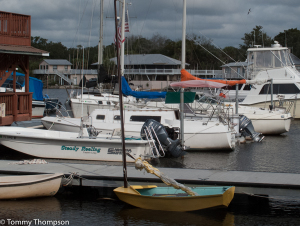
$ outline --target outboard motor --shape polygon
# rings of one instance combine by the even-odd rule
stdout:
[[[259,142],[263,140],[264,138],[264,137],[261,133],[255,132],[254,128],[250,119],[243,115],[240,116],[239,125],[240,131],[242,135],[242,136],[247,137],[245,136],[250,136],[252,140],[256,141],[254,142]]]
[[[153,130],[149,129],[152,134],[153,139],[154,139],[157,146],[158,146],[158,142],[160,142],[163,148],[167,151],[174,157],[178,157],[182,156],[187,153],[183,150],[183,149],[180,144],[180,140],[179,139],[175,140],[173,140],[167,136],[169,135],[163,125],[156,121],[152,119],[147,119],[141,129],[141,138],[145,140],[148,139],[146,135],[145,130],[147,131],[147,127],[153,127]],[[156,137],[154,133],[154,131],[156,133]]]

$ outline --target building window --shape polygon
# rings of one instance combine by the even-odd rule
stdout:
[[[107,105],[111,105],[111,102],[109,101],[107,101]]]
[[[48,65],[46,65],[46,70],[48,70]]]
[[[68,70],[68,66],[66,66],[68,65],[64,66],[66,72]]]
[[[57,70],[57,65],[53,65],[53,70]]]
[[[98,101],[98,104],[103,104],[103,102],[102,101]]]
[[[42,70],[43,69],[43,65],[40,65],[40,69]]]

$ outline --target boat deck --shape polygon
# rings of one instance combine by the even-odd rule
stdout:
[[[269,196],[283,196],[296,198],[300,199],[300,174],[260,172],[234,171],[208,170],[172,168],[159,168],[160,171],[179,182],[190,186],[197,185],[236,186],[236,193],[245,194],[257,194]],[[12,174],[16,175],[25,174],[56,173],[63,173],[67,176],[72,173],[76,173],[82,177],[82,181],[75,181],[73,185],[79,185],[80,182],[82,186],[105,188],[112,189],[123,185],[123,181],[122,166],[107,163],[107,164],[88,163],[79,161],[69,162],[64,161],[52,162],[50,161],[46,164],[35,164],[17,165],[19,161],[5,160],[0,160],[0,174]],[[135,169],[134,166],[127,166],[128,180],[130,185],[141,184],[161,184],[160,179],[153,175]]]

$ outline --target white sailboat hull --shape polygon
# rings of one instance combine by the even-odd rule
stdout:
[[[89,115],[90,113],[96,109],[111,109],[115,108],[115,105],[107,104],[99,104],[97,100],[85,100],[81,101],[80,99],[71,99],[71,106],[74,117],[75,118],[80,118],[80,117]]]
[[[232,136],[234,136],[231,131],[229,131],[227,127],[217,122],[208,122],[204,126],[202,121],[192,120],[185,120],[184,125],[184,145],[188,147],[190,151],[205,150],[220,150],[233,149],[235,145],[234,145]],[[180,127],[180,120],[166,120],[167,124],[173,127]]]
[[[246,114],[244,115],[250,119],[256,132],[263,133],[261,134],[268,135],[276,135],[284,133],[289,131],[291,122],[291,117],[283,117],[281,118],[277,116],[273,117],[266,118],[260,117],[255,117],[255,115]]]
[[[108,136],[98,136],[92,139],[87,137],[85,138],[78,138],[78,133],[63,132],[55,131],[33,129],[16,127],[11,127],[7,128],[0,128],[0,143],[7,147],[23,153],[41,158],[73,159],[80,160],[114,161],[122,161],[122,145],[120,137],[115,138],[114,136],[106,137]],[[148,141],[140,140],[126,140],[125,145],[126,151],[136,158],[139,157],[150,156],[150,149]],[[128,162],[133,162],[132,158],[127,158]]]
[[[204,122],[199,120],[185,119],[184,133],[185,145],[192,149],[197,150],[231,149],[234,149],[234,136],[227,126],[217,122]],[[157,110],[153,109],[144,110],[128,110],[124,111],[125,119],[124,127],[126,136],[136,136],[140,137],[141,128],[144,122],[131,121],[133,116],[156,116],[160,115],[161,119],[160,123],[171,128],[180,128],[180,121],[175,119],[174,111],[166,110]],[[110,133],[111,134],[114,129],[120,128],[119,121],[115,121],[107,118],[111,117],[112,119],[115,114],[114,111],[102,110],[99,109],[91,114],[91,124],[97,131],[101,131],[102,134]],[[76,132],[79,131],[80,125],[80,119],[70,118],[66,118],[44,117],[42,120],[43,125],[48,129],[62,131],[72,131]],[[105,120],[96,120],[97,115],[105,115]]]
[[[31,198],[45,196],[52,196],[56,194],[60,187],[63,174],[56,173],[58,174],[29,175],[23,176],[6,176],[0,177],[0,199],[8,199],[27,198]]]

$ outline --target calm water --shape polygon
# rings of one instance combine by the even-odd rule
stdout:
[[[245,205],[241,203],[233,203],[226,209],[218,209],[181,213],[145,210],[129,206],[117,200],[105,198],[101,199],[91,198],[83,198],[64,193],[55,197],[38,199],[22,200],[0,201],[0,225],[5,219],[5,225],[12,225],[13,221],[10,222],[6,219],[19,220],[27,220],[32,221],[32,225],[46,225],[44,220],[54,221],[54,220],[71,225],[187,225],[275,225],[300,225],[300,200],[293,200],[286,198],[271,199],[267,202],[257,205]],[[260,143],[248,143],[238,145],[235,151],[229,152],[198,152],[188,153],[184,159],[161,159],[152,163],[158,167],[166,167],[228,170],[300,173],[300,156],[299,143],[300,121],[292,121],[290,132],[279,136],[268,136]],[[43,90],[51,97],[58,97],[63,104],[67,98],[67,92],[63,89]],[[1,159],[28,159],[29,157],[25,155],[18,155],[14,152],[6,150],[1,146]],[[24,222],[20,225],[29,225]]]

